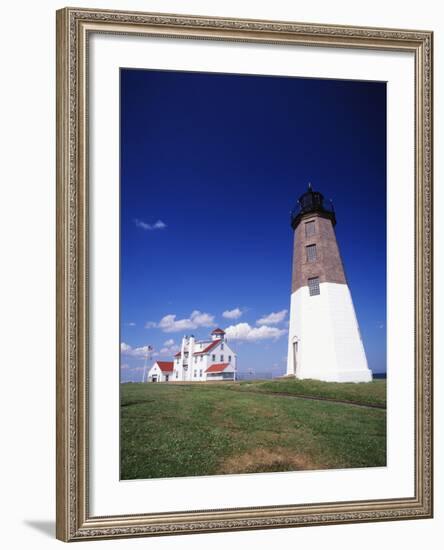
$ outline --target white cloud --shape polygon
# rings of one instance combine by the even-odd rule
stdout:
[[[225,329],[227,340],[234,340],[252,342],[268,339],[272,339],[276,340],[288,332],[284,329],[280,329],[276,327],[270,327],[265,325],[258,327],[252,327],[247,323],[239,323],[236,325],[232,325]]]
[[[131,350],[132,349],[130,345],[126,344],[125,342],[121,342],[120,349],[121,349],[121,353],[126,353],[126,352]]]
[[[167,347],[161,348],[160,352],[159,352],[158,356],[169,357],[175,355],[179,350],[180,352],[180,347],[178,346],[175,346],[171,347]]]
[[[283,321],[287,313],[287,309],[277,312],[270,313],[269,315],[264,316],[255,322],[259,325],[262,325],[277,324]]]
[[[126,343],[125,342],[121,342],[121,346],[120,347],[122,356],[123,355],[139,358],[145,358],[150,351],[149,346],[143,346],[134,348]]]
[[[165,341],[163,346],[160,350],[159,355],[164,356],[171,356],[180,351],[180,346],[176,345],[173,339],[167,339],[169,340]]]
[[[222,314],[223,317],[229,319],[237,319],[241,317],[243,312],[242,311],[242,310],[238,308],[234,308],[236,309],[228,310],[224,311]]]
[[[153,231],[151,230],[164,229],[168,226],[161,220],[157,220],[154,224],[149,224],[143,221],[144,220],[134,219],[134,222],[136,226],[144,230]]]
[[[209,327],[214,326],[214,316],[207,313],[203,313],[197,310],[194,310],[191,315],[190,318],[192,322],[196,325],[196,328],[201,326],[204,327]]]
[[[173,332],[185,330],[195,328],[195,326],[191,319],[192,318],[188,318],[176,320],[176,315],[170,314],[163,317],[160,321],[157,326],[165,332]]]
[[[122,342],[120,347],[122,356],[132,357],[141,359],[145,359],[148,354],[148,358],[163,357],[170,357],[179,351],[180,351],[180,346],[176,345],[173,339],[169,339],[164,343],[163,347],[159,350],[149,349],[149,346],[142,346],[134,348],[128,344],[124,342]],[[121,369],[132,368],[127,365],[125,366],[121,365]]]
[[[208,327],[215,326],[214,321],[214,316],[207,313],[201,312],[198,310],[194,310],[191,314],[189,318],[180,319],[176,319],[177,315],[173,314],[169,314],[165,316],[157,323],[150,321],[145,324],[145,328],[159,328],[164,332],[170,333],[171,332],[179,332],[202,327]]]

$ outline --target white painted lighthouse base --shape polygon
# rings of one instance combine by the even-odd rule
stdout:
[[[300,379],[313,379],[340,382],[368,382],[372,380],[372,374],[368,367],[367,361],[349,288],[347,284],[320,283],[320,295],[310,296],[308,286],[299,288],[291,297],[287,375],[294,375]]]

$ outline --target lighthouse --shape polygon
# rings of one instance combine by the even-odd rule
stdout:
[[[336,217],[332,204],[326,201],[321,193],[313,190],[309,184],[308,190],[300,197],[295,208],[291,214],[291,224],[294,234],[292,277],[287,368],[287,375],[292,375],[300,379],[313,379],[336,382],[367,382],[372,380],[372,374],[368,367],[366,356],[350,291],[346,278],[335,234]]]

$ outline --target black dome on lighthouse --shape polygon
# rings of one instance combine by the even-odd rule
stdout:
[[[301,220],[303,216],[315,213],[331,219],[332,225],[337,224],[332,202],[330,201],[326,201],[322,193],[313,190],[311,184],[309,183],[307,191],[300,196],[295,207],[291,213],[291,224],[294,230]]]

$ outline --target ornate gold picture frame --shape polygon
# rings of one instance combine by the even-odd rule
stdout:
[[[140,536],[147,536],[290,527],[358,522],[429,518],[433,514],[432,465],[432,49],[433,33],[428,31],[371,28],[270,21],[262,21],[181,15],[106,11],[88,9],[67,8],[57,11],[57,508],[57,538],[64,541]],[[95,336],[89,333],[88,321],[89,301],[89,221],[95,212],[89,201],[89,124],[88,83],[89,40],[94,33],[111,35],[203,40],[297,47],[358,49],[391,52],[408,52],[414,56],[415,185],[414,226],[415,285],[414,300],[414,496],[374,500],[325,502],[175,511],[159,510],[149,513],[93,516],[90,509],[89,436],[89,340]]]

